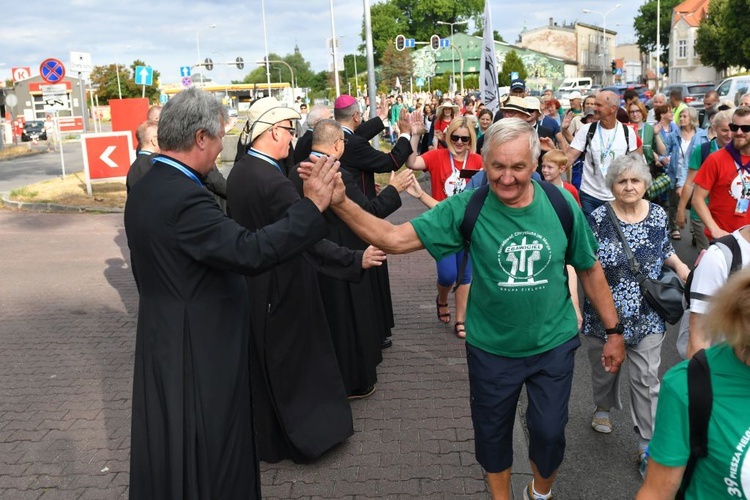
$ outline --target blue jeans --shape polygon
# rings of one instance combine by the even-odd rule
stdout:
[[[608,201],[598,199],[583,192],[579,190],[579,198],[581,202],[581,207],[584,213],[587,217],[597,208],[605,204]]]

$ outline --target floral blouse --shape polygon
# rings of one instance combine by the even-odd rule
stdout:
[[[618,234],[603,205],[592,212],[588,222],[599,243],[598,257],[611,290],[620,321],[624,327],[624,340],[627,345],[636,345],[647,335],[665,333],[665,322],[643,297],[637,282],[631,271],[629,263]],[[619,221],[620,227],[643,273],[652,278],[658,278],[664,261],[675,252],[668,235],[668,218],[666,212],[659,206],[649,202],[649,211],[645,220],[632,224]],[[590,301],[586,298],[583,309],[583,334],[603,338],[605,328]]]

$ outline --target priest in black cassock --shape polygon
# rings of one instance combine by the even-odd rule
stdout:
[[[297,462],[309,462],[353,434],[352,416],[318,286],[317,272],[338,280],[358,281],[362,279],[363,269],[382,262],[386,256],[374,247],[350,250],[325,240],[298,257],[269,271],[246,279],[251,303],[251,344],[250,348],[251,384],[254,400],[258,452],[262,461],[274,462],[289,458]],[[283,105],[272,96],[255,101],[249,111],[249,136],[252,147],[234,166],[228,178],[228,210],[231,217],[248,229],[255,230],[285,217],[288,209],[297,203],[299,195],[278,162],[286,156],[295,130],[293,121],[300,118],[296,110]]]
[[[154,164],[129,193],[124,216],[133,272],[140,296],[134,366],[129,497],[133,500],[232,499],[260,499],[260,482],[254,435],[248,364],[249,305],[245,280],[240,274],[257,274],[294,257],[321,240],[328,231],[321,212],[328,206],[337,175],[333,161],[316,163],[314,182],[305,182],[305,197],[287,211],[286,217],[253,233],[226,217],[202,182],[222,149],[227,111],[214,96],[194,88],[179,93],[164,106],[157,133],[162,154],[155,157]]]
[[[344,129],[347,145],[341,159],[341,168],[352,174],[356,184],[369,199],[373,199],[377,194],[375,184],[374,174],[398,170],[405,162],[412,152],[410,141],[410,122],[404,119],[399,121],[399,128],[402,132],[390,153],[378,151],[367,141],[385,128],[382,120],[371,119],[365,122],[362,112],[357,101],[352,96],[344,94],[337,98],[334,105],[334,118]],[[374,274],[375,298],[376,302],[374,305],[383,316],[388,326],[387,336],[390,336],[390,330],[394,325],[394,320],[387,264],[378,268]],[[355,132],[362,126],[366,126],[368,130],[366,137]],[[392,341],[387,337],[382,339],[382,347],[389,347]]]
[[[377,365],[382,361],[381,342],[388,328],[384,318],[375,305],[373,281],[378,267],[366,271],[362,281],[358,283],[346,282],[320,274],[319,282],[340,370],[350,399],[357,399],[369,396],[374,392],[377,379]],[[414,181],[413,173],[407,170],[391,177],[390,183],[372,200],[368,199],[360,189],[352,175],[342,168],[341,174],[348,197],[357,203],[365,210],[381,218],[387,217],[401,206],[400,192]],[[344,132],[340,124],[333,120],[319,120],[314,127],[311,148],[312,154],[341,157],[346,148]],[[330,210],[324,213],[330,229],[328,239],[350,248],[365,248],[369,246]],[[303,183],[295,167],[290,173],[290,178],[302,194]]]

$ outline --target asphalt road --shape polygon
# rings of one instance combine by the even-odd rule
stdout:
[[[60,153],[46,153],[46,144],[41,144],[32,148],[39,153],[6,160],[0,161],[0,192],[8,192],[14,189],[60,176],[62,175],[62,166]],[[63,144],[63,154],[66,174],[83,171],[82,149],[80,141],[70,141]]]

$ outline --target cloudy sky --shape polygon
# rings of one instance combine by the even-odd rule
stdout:
[[[128,64],[138,58],[161,72],[163,83],[179,82],[179,66],[195,64],[198,58],[195,34],[200,30],[200,58],[210,57],[215,61],[230,61],[241,55],[247,63],[244,71],[228,66],[217,66],[209,75],[216,81],[241,79],[265,53],[260,0],[235,1],[217,0],[108,0],[44,0],[26,8],[19,1],[3,11],[3,25],[0,31],[0,76],[3,80],[11,77],[11,67],[30,67],[32,75],[37,75],[41,61],[52,56],[68,65],[70,51],[90,53],[94,66],[115,63]],[[330,0],[266,0],[266,21],[269,51],[284,55],[292,52],[296,42],[315,72],[327,69],[326,38],[331,36]],[[582,9],[605,11],[617,5],[616,1],[570,0],[566,2],[543,0],[516,3],[506,0],[491,0],[493,26],[508,42],[515,42],[525,25],[529,29],[546,25],[551,16],[558,22],[576,20],[599,25],[602,21],[602,15],[582,13]],[[350,54],[361,43],[359,37],[363,14],[363,0],[333,0],[336,35],[341,37],[340,48]],[[607,27],[618,32],[618,43],[634,42],[633,19],[644,0],[621,0],[622,6],[607,16]]]

